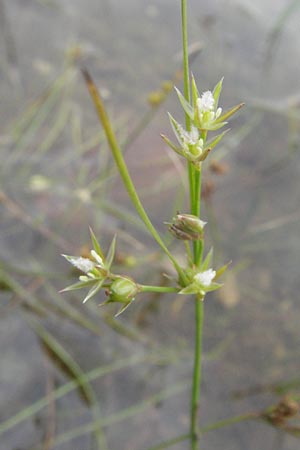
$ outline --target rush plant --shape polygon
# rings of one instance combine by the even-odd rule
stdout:
[[[204,301],[208,293],[220,288],[219,278],[226,269],[227,265],[217,269],[212,267],[213,252],[211,248],[205,255],[205,227],[210,226],[201,217],[201,176],[210,153],[219,143],[227,132],[227,120],[237,112],[244,104],[239,104],[225,111],[218,105],[223,83],[222,78],[212,90],[199,91],[194,76],[189,72],[187,26],[187,0],[181,0],[183,55],[184,93],[175,88],[180,103],[185,115],[185,125],[180,124],[170,113],[169,118],[175,141],[163,134],[162,137],[166,144],[182,158],[186,160],[187,174],[189,185],[189,205],[187,212],[177,214],[168,224],[170,232],[178,239],[183,241],[187,255],[186,265],[182,266],[166,245],[152,223],[141,202],[130,175],[121,149],[117,140],[102,99],[89,73],[85,69],[83,73],[99,118],[105,132],[107,140],[124,185],[135,208],[148,230],[163,252],[167,255],[177,274],[170,286],[149,286],[132,279],[125,274],[116,274],[113,269],[116,240],[115,236],[106,256],[92,229],[91,232],[92,249],[89,257],[63,255],[70,263],[82,272],[79,282],[64,289],[63,291],[88,288],[88,291],[83,301],[85,302],[98,295],[100,290],[104,290],[107,297],[103,304],[113,303],[120,304],[116,316],[121,313],[146,292],[172,293],[179,295],[192,296],[194,300],[195,317],[194,365],[191,387],[190,426],[189,434],[190,448],[194,450],[199,449],[199,427],[198,418],[200,395],[202,347],[202,331],[204,315]],[[191,307],[191,302],[189,298],[186,303],[186,307]]]

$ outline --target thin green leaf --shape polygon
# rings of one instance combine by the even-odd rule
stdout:
[[[165,143],[177,153],[180,155],[182,155],[182,153],[181,149],[175,146],[175,144],[174,144],[170,141],[168,137],[162,134],[161,135],[162,139],[166,142]]]
[[[141,202],[130,175],[111,123],[104,104],[97,88],[90,75],[86,69],[82,69],[82,73],[84,77],[90,94],[96,109],[98,117],[104,129],[107,140],[121,177],[131,200],[136,209],[136,210],[150,233],[169,258],[174,266],[178,274],[184,279],[185,275],[183,270],[175,258],[169,250],[153,225]]]
[[[209,292],[212,291],[216,290],[223,286],[223,284],[217,283],[213,283],[215,282],[211,283],[211,285],[207,287],[205,287],[205,291]]]
[[[61,293],[74,290],[81,289],[92,285],[96,283],[98,281],[96,280],[92,280],[92,279],[88,281],[84,281],[78,282],[69,286],[65,288],[58,292],[60,292]]]
[[[193,284],[187,286],[178,292],[178,294],[187,295],[194,294],[198,293],[199,289],[199,287]]]
[[[241,103],[233,107],[219,117],[215,122],[216,123],[220,124],[220,122],[226,120],[234,114],[245,105],[245,103]]]
[[[180,102],[185,112],[190,118],[192,120],[194,120],[194,110],[190,104],[189,104],[185,98],[177,88],[175,87],[176,92],[178,96]]]
[[[213,149],[220,141],[223,137],[229,130],[228,128],[226,131],[225,129],[225,131],[221,133],[212,140],[209,142],[207,142],[207,147],[211,149]]]
[[[91,288],[86,297],[84,298],[83,303],[85,303],[95,295],[101,288],[105,280],[104,278],[103,280],[99,281],[95,286]]]
[[[205,127],[203,127],[203,130],[211,131],[215,131],[221,128],[227,124],[229,122],[220,122],[217,120],[215,121],[209,125],[205,125]]]
[[[222,86],[224,77],[223,76],[219,82],[218,82],[213,91],[213,95],[215,102],[215,109],[217,109],[219,101],[220,94],[222,89]]]
[[[132,301],[131,299],[131,301],[122,306],[114,317],[118,317],[121,314],[128,308]]]
[[[114,237],[112,241],[109,249],[107,255],[106,261],[106,265],[107,269],[111,269],[110,268],[113,262],[115,254],[116,242],[117,235],[114,235]]]
[[[105,261],[105,257],[100,245],[91,227],[89,228],[92,242],[94,249],[100,256],[103,260],[104,261]]]
[[[196,83],[195,79],[192,73],[191,81],[192,99],[192,103],[194,108],[195,108],[197,103],[197,99],[200,97]]]
[[[182,138],[181,136],[182,132],[182,128],[180,124],[176,121],[170,113],[168,113],[169,118],[171,125],[171,126],[176,137],[180,145],[182,145]]]
[[[227,269],[228,267],[231,263],[231,261],[228,262],[228,263],[222,266],[222,267],[218,269],[214,278],[214,280],[218,279]]]
[[[210,268],[213,256],[213,249],[212,246],[208,253],[203,262],[201,265],[201,270],[204,271],[209,269]]]

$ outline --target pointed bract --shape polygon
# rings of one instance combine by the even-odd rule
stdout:
[[[217,279],[226,271],[228,267],[231,263],[231,261],[228,262],[228,263],[224,265],[216,271],[216,275],[214,279],[216,280]]]
[[[192,73],[191,82],[192,100],[192,104],[194,109],[196,107],[197,99],[200,96],[198,90],[195,79],[193,75]]]
[[[220,122],[214,121],[216,122],[212,122],[209,124],[201,125],[200,128],[202,130],[211,131],[215,131],[221,128],[227,124],[229,122]]]
[[[96,285],[92,287],[86,296],[83,301],[83,303],[85,303],[90,299],[101,289],[103,284],[105,280],[104,279],[94,284]]]
[[[225,129],[225,131],[221,133],[212,140],[209,142],[207,142],[207,146],[211,149],[213,149],[221,140],[224,136],[229,130],[228,128],[226,131]]]
[[[226,120],[234,114],[245,105],[245,103],[241,103],[233,107],[220,116],[216,121],[216,123],[220,124],[222,121]]]
[[[90,228],[90,233],[93,246],[96,253],[99,254],[103,261],[105,260],[104,254],[98,241],[91,227]]]
[[[71,285],[59,291],[61,293],[69,291],[71,291],[88,287],[95,284],[96,282],[96,280],[92,280],[92,279],[88,281],[81,281]]]
[[[194,111],[193,107],[189,104],[185,98],[177,88],[175,86],[175,90],[178,96],[180,102],[185,112],[190,118],[192,120],[194,120]]]
[[[181,126],[174,118],[169,112],[168,114],[171,126],[176,137],[180,145],[182,145],[183,144],[182,133],[183,130]]]
[[[161,135],[162,139],[164,140],[167,145],[177,153],[180,155],[184,154],[183,153],[182,150],[178,147],[174,146],[176,145],[172,143],[168,137],[162,134]]]
[[[201,265],[201,270],[204,271],[208,270],[211,264],[213,256],[213,247],[211,247],[211,248],[207,254],[204,260]]]
[[[115,315],[114,317],[117,317],[123,313],[130,305],[134,299],[132,300],[126,304],[122,306],[119,310]]]
[[[109,270],[113,262],[115,254],[116,243],[117,235],[114,235],[114,237],[112,241],[109,249],[107,254],[106,261],[106,268]]]
[[[223,76],[219,82],[218,82],[213,91],[213,94],[215,102],[215,108],[218,108],[219,99],[222,88],[222,84],[223,84],[224,77]]]

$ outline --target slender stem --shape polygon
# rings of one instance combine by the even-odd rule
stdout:
[[[202,357],[202,335],[204,315],[204,303],[200,298],[196,297],[195,300],[195,333],[194,356],[194,362],[193,377],[192,390],[190,427],[191,443],[191,449],[196,450],[199,448],[198,443],[199,438],[198,433],[198,416],[200,396],[201,375],[202,367],[201,369]],[[200,213],[200,202],[201,180],[201,172],[195,172],[195,187],[194,192],[195,196],[193,200],[192,213],[199,217]],[[198,267],[202,258],[203,240],[194,242],[194,262]]]
[[[184,243],[186,249],[186,253],[188,260],[189,264],[193,261],[193,257],[190,246],[188,241],[185,240]]]
[[[188,46],[187,21],[187,15],[186,0],[181,0],[182,29],[183,56],[183,62],[184,84],[184,96],[189,103],[191,98],[190,89],[189,63]],[[188,162],[188,173],[189,183],[190,197],[190,201],[191,209],[194,199],[195,195],[194,190],[194,183],[195,171],[194,167],[191,162]],[[185,115],[186,130],[189,131],[191,130],[191,120],[187,113]]]
[[[195,216],[200,217],[201,199],[201,167],[200,170],[195,171],[194,182],[194,195],[193,202],[191,210],[192,214],[197,215]],[[194,241],[193,245],[194,255],[194,262],[196,266],[200,266],[199,265],[202,259],[203,247],[203,240],[196,240],[198,241]]]
[[[202,334],[204,310],[202,301],[196,297],[195,302],[195,333],[194,356],[194,363],[192,387],[190,414],[190,430],[191,450],[198,450],[198,414],[200,394],[201,372],[202,346]],[[190,89],[189,72],[188,49],[187,24],[187,0],[181,0],[182,26],[183,58],[184,82],[184,94],[187,101],[190,102]],[[191,213],[200,217],[201,172],[195,169],[191,163],[188,163],[188,170],[190,193],[190,203]],[[203,241],[196,241],[193,246],[194,258],[194,264],[199,266],[202,258]],[[186,128],[189,132],[191,128],[191,121],[186,113]]]
[[[206,426],[205,426],[200,429],[201,434],[203,434],[215,430],[244,421],[251,420],[259,419],[260,415],[256,413],[248,413],[242,415],[236,416],[226,419],[224,419]],[[190,439],[190,434],[183,434],[171,439],[167,440],[153,447],[146,449],[149,450],[162,450],[170,447],[180,442]]]
[[[183,270],[178,263],[175,258],[168,249],[150,220],[141,202],[129,173],[127,167],[107,113],[100,95],[97,88],[88,72],[84,69],[83,74],[92,99],[94,103],[100,121],[104,129],[108,143],[118,168],[119,172],[130,198],[143,222],[156,241],[169,258],[170,259],[179,275],[184,279],[185,275]]]
[[[197,298],[195,300],[195,334],[194,357],[194,362],[193,379],[192,390],[191,409],[190,413],[191,415],[190,424],[191,446],[192,450],[198,450],[198,417],[200,394],[201,373],[202,347],[202,333],[204,313],[203,301]]]
[[[201,433],[204,433],[215,430],[232,425],[233,425],[240,422],[248,420],[253,420],[261,418],[261,414],[259,413],[250,412],[245,414],[236,416],[221,420],[212,424],[202,427],[200,430]]]
[[[185,0],[181,0],[182,27],[182,31],[183,53],[183,61],[184,83],[184,94],[186,101],[190,102],[190,89],[189,68],[189,63],[188,46],[187,23],[187,9],[186,5],[187,1]],[[188,131],[190,131],[191,125],[191,120],[189,116],[185,113],[186,127]]]
[[[142,292],[148,292],[167,293],[172,293],[177,292],[181,289],[179,289],[175,287],[156,286],[143,285],[139,285],[140,288]]]

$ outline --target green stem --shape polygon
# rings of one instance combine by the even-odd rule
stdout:
[[[195,216],[200,217],[201,199],[201,169],[196,171],[195,170],[194,183],[194,196],[191,211]],[[196,266],[200,266],[199,265],[202,259],[203,249],[203,240],[197,240],[199,241],[194,241],[193,245],[194,255],[194,262]]]
[[[198,433],[198,416],[200,396],[201,375],[202,369],[201,365],[202,361],[202,335],[204,315],[204,303],[200,298],[196,297],[195,300],[195,332],[194,355],[194,361],[191,404],[190,417],[190,425],[191,447],[192,450],[197,450],[199,447],[198,442],[199,438]],[[195,174],[195,178],[194,195],[191,213],[200,217],[200,208],[201,176],[201,172],[197,171]],[[197,267],[201,263],[203,246],[203,241],[194,241],[194,263]]]
[[[202,427],[200,430],[201,433],[204,433],[216,430],[225,427],[236,424],[237,423],[248,420],[256,420],[260,418],[262,416],[258,413],[249,413],[245,414],[236,416],[226,419],[221,420],[212,424]]]
[[[183,56],[183,64],[184,86],[184,96],[189,103],[191,98],[190,89],[189,63],[188,46],[187,21],[187,15],[186,0],[181,0],[182,29]],[[188,162],[188,173],[189,183],[190,197],[190,201],[191,209],[193,203],[195,194],[194,191],[194,183],[195,171],[194,167],[191,162]],[[187,113],[185,116],[186,131],[191,131],[191,120]]]
[[[184,83],[184,94],[186,101],[190,102],[190,90],[189,67],[189,63],[188,46],[187,23],[187,15],[186,0],[181,0],[182,27],[182,31],[183,53],[183,61]],[[191,120],[189,116],[185,113],[186,127],[189,132],[191,128]]]
[[[244,421],[251,420],[259,419],[260,415],[256,413],[248,413],[242,415],[236,416],[226,419],[221,420],[212,424],[205,426],[200,429],[201,434],[203,434],[215,430]],[[146,449],[149,450],[162,450],[189,439],[191,434],[183,434],[171,439],[167,440],[153,447]]]
[[[190,413],[190,430],[191,450],[198,450],[198,414],[200,394],[201,372],[202,346],[202,334],[204,310],[202,301],[196,297],[195,302],[195,334],[194,357],[194,363],[192,389]],[[190,102],[190,87],[189,72],[188,49],[187,24],[187,0],[181,0],[182,26],[183,58],[184,82],[184,94],[187,101]],[[191,163],[188,163],[188,170],[190,194],[190,203],[191,213],[200,217],[201,172],[195,169]],[[202,258],[203,241],[196,241],[193,246],[194,256],[193,260],[195,265],[199,266]],[[191,128],[191,121],[186,113],[186,128],[189,132]]]
[[[179,289],[175,287],[154,286],[144,285],[139,285],[139,288],[140,286],[142,292],[149,292],[168,293],[173,293],[176,292],[177,294],[180,289]]]
[[[191,450],[198,450],[198,417],[200,394],[201,373],[202,347],[202,333],[204,313],[204,304],[200,299],[196,298],[195,301],[195,334],[194,357],[194,365],[193,374],[192,393],[191,406],[190,415],[191,413],[190,422]]]
[[[101,97],[92,79],[86,70],[82,72],[84,76],[91,96],[95,106],[100,121],[104,129],[108,143],[118,168],[119,172],[130,198],[143,222],[156,241],[169,258],[170,259],[179,275],[184,279],[185,275],[183,270],[166,246],[150,220],[141,202],[129,173],[110,121]]]

